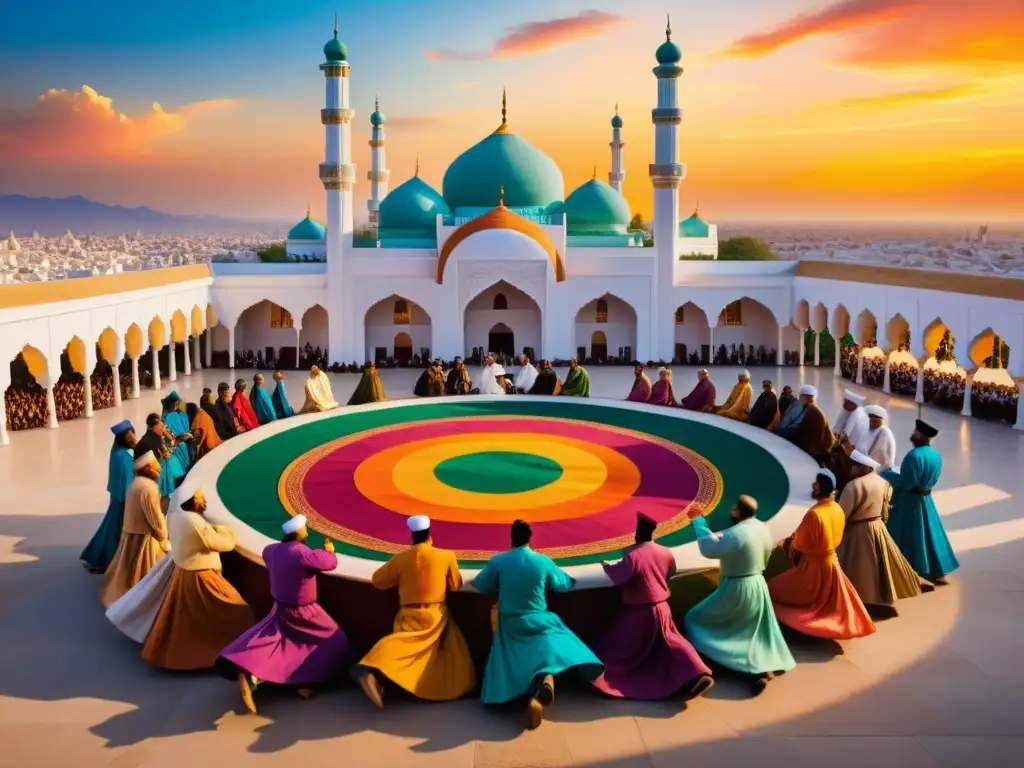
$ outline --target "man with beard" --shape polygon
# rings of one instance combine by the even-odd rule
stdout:
[[[769,429],[777,423],[779,416],[778,399],[771,380],[763,380],[762,385],[762,391],[749,412],[748,423],[752,426],[760,428]]]
[[[797,399],[793,394],[792,387],[785,384],[779,397],[779,406],[780,418],[784,415],[790,406],[796,403]]]
[[[454,361],[453,367],[449,372],[445,384],[445,390],[448,395],[464,395],[469,394],[472,388],[469,372],[465,367],[462,357],[456,357]]]
[[[214,419],[218,433],[222,439],[229,439],[244,431],[237,420],[231,401],[231,387],[225,382],[221,382],[217,389],[217,402],[215,406],[216,415]]]
[[[700,412],[710,412],[715,409],[716,395],[716,389],[706,368],[698,371],[698,383],[691,392],[680,401],[680,405],[683,409]]]
[[[196,449],[196,458],[197,462],[204,455],[222,444],[223,440],[220,435],[216,420],[219,416],[216,411],[212,390],[204,387],[198,409],[191,422],[190,429],[194,437]]]
[[[895,464],[896,441],[892,432],[886,424],[887,416],[885,409],[878,405],[871,405],[864,408],[869,420],[869,433],[866,442],[867,447],[864,452],[880,465],[881,470],[894,468]]]
[[[644,366],[639,363],[635,363],[634,367],[635,381],[626,401],[647,403],[650,398],[652,390],[652,383],[645,373]]]
[[[507,394],[505,388],[499,379],[504,380],[505,375],[505,371],[502,365],[497,363],[493,353],[488,353],[480,375],[476,393],[482,395],[503,395]]]
[[[520,358],[520,368],[516,373],[513,382],[514,394],[526,394],[531,390],[538,376],[538,371],[531,363],[528,356],[524,354]]]
[[[820,465],[824,465],[835,440],[827,418],[815,402],[817,391],[812,385],[803,385],[800,391],[800,401],[803,408],[798,418],[798,423],[785,432],[781,428],[777,431],[781,436],[786,437],[816,460]]]
[[[862,451],[866,451],[868,447],[866,443],[870,429],[868,416],[863,407],[865,397],[849,390],[845,390],[842,410],[832,429],[837,438],[845,433],[850,444],[855,448]]]
[[[275,410],[271,397],[264,386],[264,376],[258,373],[254,375],[254,381],[251,398],[252,409],[260,426],[276,420],[277,416]]]
[[[918,574],[933,583],[944,584],[946,575],[957,569],[959,564],[949,542],[931,494],[941,475],[942,457],[931,445],[931,441],[939,432],[933,427],[919,419],[910,440],[914,448],[904,456],[899,472],[893,469],[884,470],[879,474],[892,485],[894,492],[892,511],[887,525],[894,541]]]
[[[562,388],[562,384],[557,374],[551,365],[550,361],[545,359],[540,362],[538,376],[533,386],[528,392],[528,394],[535,395],[560,395]]]
[[[750,383],[750,373],[745,370],[738,374],[738,379],[724,404],[715,411],[718,415],[743,422],[748,419],[752,390]]]

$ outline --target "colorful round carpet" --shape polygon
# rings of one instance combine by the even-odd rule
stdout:
[[[694,541],[689,518],[695,510],[709,517],[713,529],[725,526],[736,497],[743,492],[759,498],[759,517],[772,518],[786,503],[791,491],[788,473],[771,453],[745,434],[757,431],[666,409],[624,407],[620,404],[552,398],[509,397],[431,400],[346,409],[320,417],[298,417],[232,441],[199,464],[193,473],[204,478],[206,465],[217,466],[216,495],[231,521],[277,541],[281,523],[294,513],[307,516],[314,546],[326,536],[334,540],[339,554],[380,562],[409,545],[408,516],[429,515],[436,545],[455,550],[462,564],[471,569],[509,546],[509,526],[516,518],[529,521],[534,531],[533,547],[552,556],[562,566],[583,565],[616,558],[632,543],[637,512],[657,520],[656,540],[673,548]]]

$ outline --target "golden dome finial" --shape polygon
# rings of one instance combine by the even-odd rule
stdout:
[[[671,40],[671,32],[672,34],[670,16],[668,13],[666,16],[667,21],[666,22],[666,40],[669,41]]]
[[[597,178],[597,172],[596,163],[593,167],[593,173],[591,181],[592,180],[596,180]]]
[[[502,101],[502,107],[501,112],[502,118],[501,123],[495,131],[496,134],[503,134],[507,132],[507,105],[506,90],[503,86]]]
[[[700,208],[700,203],[699,199],[697,199],[694,212],[694,216],[699,216]]]
[[[619,106],[616,102],[615,107],[615,114],[616,116],[619,115]]]
[[[418,177],[420,173],[420,161],[418,152],[416,156],[415,168],[414,177]]]
[[[498,208],[504,208],[504,198],[505,190],[503,184],[499,188],[499,195]]]
[[[311,203],[308,201],[307,203],[306,218],[311,218]]]

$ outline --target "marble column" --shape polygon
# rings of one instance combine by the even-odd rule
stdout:
[[[169,382],[176,382],[177,378],[176,363],[176,343],[172,341],[168,344],[169,353],[168,357],[169,361],[169,374],[168,378]]]
[[[154,346],[151,351],[152,365],[152,377],[153,389],[158,390],[161,388],[161,382],[159,365],[158,350]]]
[[[295,328],[296,338],[296,357],[295,368],[298,370],[300,367],[300,361],[301,349],[300,344],[301,334],[301,330],[300,326]]]
[[[234,326],[228,327],[229,341],[229,347],[228,351],[229,359],[229,369],[235,369],[235,330]]]
[[[131,388],[131,399],[139,399],[141,395],[140,390],[139,361],[139,357],[131,357],[132,371],[131,375],[132,379]]]
[[[194,364],[195,370],[200,371],[203,369],[203,364],[201,350],[201,345],[200,336],[198,335],[194,337]]]
[[[54,381],[49,381],[46,390],[46,398],[48,414],[48,421],[47,428],[54,429],[58,428],[58,422],[54,395],[53,391]]]
[[[93,405],[93,399],[91,383],[91,375],[87,374],[84,377],[84,409],[83,414],[85,418],[92,418],[94,414]]]
[[[806,360],[806,329],[802,329],[800,334],[799,355],[799,367],[804,369]]]
[[[813,364],[816,367],[820,366],[820,344],[821,334],[819,331],[815,331]]]
[[[183,343],[183,367],[185,376],[191,376],[192,371],[190,356],[190,338],[187,338]]]
[[[4,393],[7,387],[3,386],[0,392],[0,446],[8,445],[10,441],[6,424],[7,419],[6,415],[5,400]]]
[[[963,406],[960,414],[965,417],[972,417],[971,401],[974,379],[978,369],[967,370]]]
[[[784,333],[783,325],[778,324],[778,334],[777,332],[778,339],[777,348],[776,365],[781,366],[785,365]]]
[[[113,378],[113,385],[114,407],[119,408],[122,404],[122,398],[120,382],[120,376],[118,366],[112,364]]]
[[[1018,395],[1017,418],[1016,422],[1014,426],[1015,429],[1024,431],[1024,377],[1015,379],[1019,389]]]
[[[891,363],[892,349],[885,355],[885,367],[882,391],[886,394],[891,394]]]
[[[857,358],[857,365],[854,380],[856,384],[864,385],[863,370],[863,365],[864,361],[863,350],[858,349]]]
[[[924,404],[924,390],[925,366],[930,356],[924,356],[917,358],[918,367],[916,392],[915,395],[915,402],[919,404]]]
[[[835,359],[833,373],[835,377],[842,377],[841,360],[841,346],[837,341],[835,345]]]
[[[714,328],[714,326],[709,326],[709,365],[714,364],[715,360]]]
[[[212,367],[212,329],[207,329],[205,341],[205,366],[208,368]]]

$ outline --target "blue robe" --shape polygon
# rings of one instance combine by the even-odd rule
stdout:
[[[277,419],[274,406],[270,396],[264,386],[254,386],[250,396],[251,404],[258,420],[262,426]]]
[[[132,450],[120,445],[115,441],[110,452],[107,489],[110,496],[108,507],[99,527],[79,558],[92,568],[105,571],[114,557],[120,542],[122,531],[126,492],[134,477]]]
[[[295,415],[294,411],[290,405],[287,396],[284,381],[278,381],[272,396],[272,400],[275,412],[278,418],[287,418]]]
[[[720,582],[715,591],[688,612],[684,619],[685,635],[700,654],[734,671],[758,675],[769,672],[788,671],[795,667],[795,661],[786,643],[775,615],[768,588],[763,572],[773,549],[772,537],[766,525],[755,518],[748,519],[714,535],[703,517],[697,517],[692,521],[701,555],[720,560]]]
[[[556,675],[575,666],[589,682],[595,680],[603,670],[603,665],[591,650],[553,613],[547,610],[546,591],[567,592],[573,584],[573,579],[555,565],[549,556],[533,552],[527,545],[493,556],[473,581],[473,586],[482,593],[497,596],[497,625],[482,682],[481,701],[486,704],[498,704],[533,693],[533,685],[539,675]]]
[[[190,467],[191,459],[187,442],[181,442],[172,453],[169,459],[161,459],[161,473],[159,484],[161,496],[170,496],[176,488],[178,480],[184,477]],[[185,412],[175,410],[165,413],[164,423],[172,435],[177,436],[189,432],[190,426]]]
[[[931,582],[941,578],[958,568],[959,564],[950,544],[931,495],[918,493],[913,491],[931,491],[940,477],[942,466],[941,456],[931,445],[912,448],[903,458],[899,473],[889,468],[878,473],[894,487],[893,504],[887,524],[890,535],[917,573]]]

